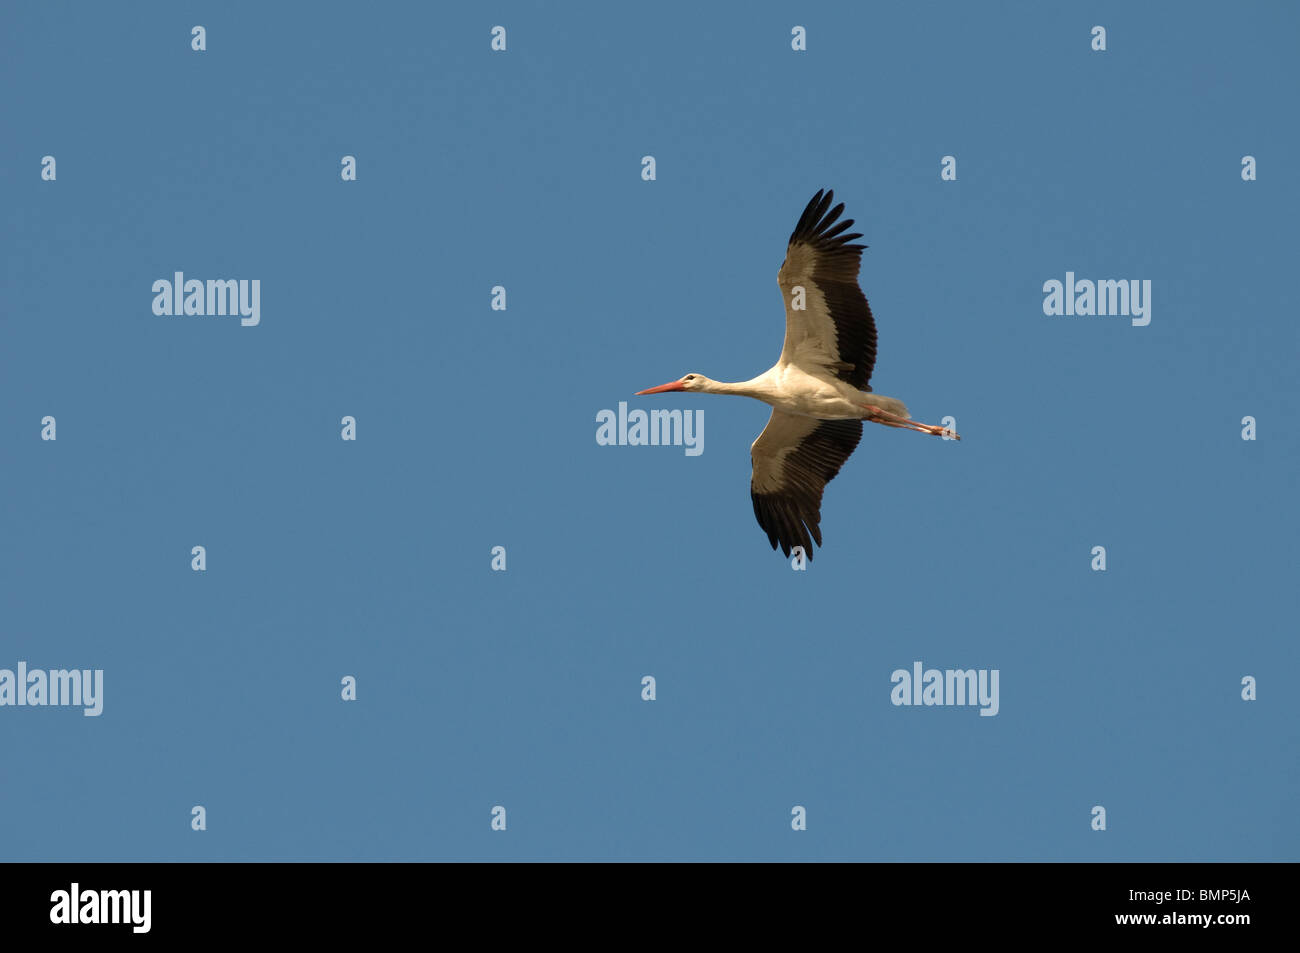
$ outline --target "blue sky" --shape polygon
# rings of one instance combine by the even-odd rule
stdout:
[[[1297,10],[1283,4],[753,4],[729,8],[663,3],[626,20],[599,4],[383,5],[378,9],[152,3],[119,9],[22,2],[0,13],[2,297],[0,313],[0,668],[103,668],[105,711],[0,707],[0,858],[24,860],[786,860],[1297,860],[1298,837],[1295,607],[1297,412],[1294,268]],[[798,213],[818,188],[833,187],[866,237],[861,280],[880,327],[874,386],[931,424],[955,416],[961,444],[872,426],[822,503],[824,545],[806,573],[771,551],[750,509],[748,452],[768,409],[737,397],[630,395],[690,371],[743,381],[775,361],[784,331],[776,272]],[[153,315],[151,284],[173,275],[261,280],[261,322]],[[1066,275],[1152,281],[1152,323],[1043,314],[1043,282]],[[1000,670],[1000,712],[890,705],[891,672],[925,666]],[[595,417],[619,405],[703,409],[706,449],[597,446]],[[341,156],[357,157],[357,181],[340,181]],[[941,156],[957,157],[957,181],[940,181]],[[507,27],[507,52],[488,49],[495,24]],[[207,51],[190,50],[192,25],[207,27]],[[1092,25],[1107,27],[1107,51],[1090,50]],[[1256,156],[1258,181],[1241,180],[1241,156]],[[790,50],[793,25],[807,27],[807,52]],[[342,676],[358,678],[357,701],[340,700]],[[507,807],[507,831],[489,829],[492,806]],[[207,571],[190,571],[192,546],[206,546]],[[492,286],[507,287],[507,311],[490,310]],[[205,806],[208,830],[190,830],[191,806]],[[357,418],[358,440],[340,440],[342,416]],[[57,441],[39,439],[43,416],[57,417]],[[807,831],[791,830],[791,806],[807,808]],[[1107,831],[1089,828],[1094,804],[1107,808]],[[490,571],[496,545],[507,547],[508,571]],[[57,180],[41,181],[42,156],[57,158]],[[657,678],[657,700],[641,701],[642,676]],[[1258,700],[1239,697],[1245,675],[1258,678]],[[1106,572],[1089,569],[1095,545],[1107,548]]]

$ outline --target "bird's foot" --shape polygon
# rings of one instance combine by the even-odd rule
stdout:
[[[928,434],[939,436],[945,436],[954,440],[961,440],[961,437],[954,431],[946,427],[938,425],[930,425],[922,424],[920,425]]]
[[[955,440],[962,439],[956,432],[942,426],[925,424],[892,414],[874,405],[868,404],[862,404],[863,409],[867,412],[866,419],[889,426],[939,436],[947,436]]]

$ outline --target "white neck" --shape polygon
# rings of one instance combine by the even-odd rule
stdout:
[[[710,381],[702,390],[706,393],[745,396],[764,401],[770,394],[770,389],[765,380],[765,374],[747,381],[739,382],[732,382]]]

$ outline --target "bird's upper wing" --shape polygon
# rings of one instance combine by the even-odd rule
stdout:
[[[792,415],[773,408],[768,424],[751,447],[752,465],[751,494],[756,518],[774,548],[779,545],[787,557],[795,545],[802,546],[808,559],[812,559],[812,540],[821,546],[820,505],[825,485],[836,476],[844,462],[854,451],[862,436],[862,421],[849,419],[824,420]]]
[[[786,334],[780,362],[796,364],[814,372],[820,365],[859,390],[867,390],[876,357],[877,332],[870,309],[857,281],[863,245],[849,243],[861,233],[842,234],[853,224],[852,218],[834,225],[843,210],[843,202],[832,209],[833,191],[819,192],[809,202],[790,237],[787,254],[778,274],[786,311]],[[796,287],[803,287],[803,310],[797,310]]]

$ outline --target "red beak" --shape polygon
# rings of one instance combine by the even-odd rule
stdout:
[[[683,384],[679,381],[672,381],[659,386],[650,388],[636,393],[635,396],[645,395],[676,391],[685,391]]]

